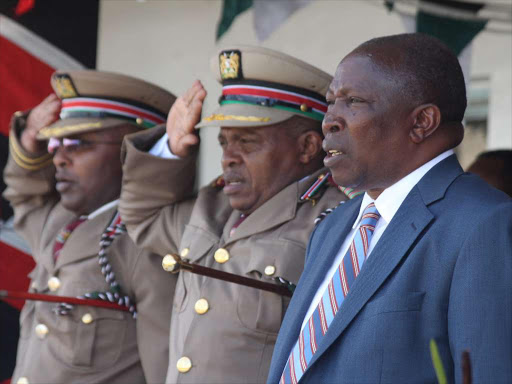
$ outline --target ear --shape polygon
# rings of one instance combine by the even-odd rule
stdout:
[[[413,125],[409,135],[411,139],[414,143],[419,144],[436,131],[440,124],[441,120],[441,113],[438,107],[433,104],[425,104],[415,108],[412,113],[413,121]]]
[[[299,161],[303,164],[308,164],[314,159],[321,154],[322,150],[322,144],[323,138],[321,134],[313,130],[309,130],[304,132],[298,137],[299,153]]]

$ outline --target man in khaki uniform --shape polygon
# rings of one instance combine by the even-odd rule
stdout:
[[[120,211],[130,234],[137,244],[160,254],[178,253],[192,263],[275,284],[278,278],[296,285],[302,272],[307,241],[319,214],[347,199],[329,180],[323,161],[321,122],[326,106],[324,95],[331,80],[331,76],[295,58],[267,49],[252,47],[237,47],[221,51],[213,60],[213,70],[224,87],[218,110],[200,122],[201,109],[206,93],[200,82],[196,82],[174,105],[168,118],[166,135],[164,128],[130,136],[125,141],[123,188],[121,196]],[[166,383],[253,383],[266,381],[274,344],[290,298],[273,293],[181,271],[179,275],[171,319],[170,358]],[[196,127],[221,126],[219,141],[223,151],[222,161],[223,176],[200,190],[193,203],[193,212],[184,230],[176,224],[188,211],[190,191],[181,185],[195,169],[198,140]],[[163,267],[168,268],[169,255],[163,258]]]
[[[57,96],[51,95],[29,113],[17,113],[13,119],[10,137],[10,159],[5,170],[6,190],[5,195],[14,207],[16,228],[30,244],[37,265],[31,273],[30,292],[72,297],[99,298],[126,306],[127,311],[90,306],[58,304],[40,301],[27,301],[21,313],[21,332],[13,383],[160,383],[164,381],[168,363],[169,319],[176,278],[162,271],[160,257],[137,248],[127,235],[117,212],[117,203],[121,186],[120,147],[124,135],[165,121],[166,113],[176,98],[172,94],[156,86],[128,76],[94,71],[77,71],[53,73],[51,82]],[[56,121],[60,110],[60,120]]]

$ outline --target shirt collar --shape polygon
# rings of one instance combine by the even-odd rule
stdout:
[[[435,158],[424,164],[394,184],[383,191],[375,201],[366,192],[364,195],[358,216],[353,226],[355,229],[359,224],[364,210],[370,203],[374,202],[377,209],[385,223],[389,223],[392,219],[407,196],[417,183],[422,179],[425,174],[437,164],[448,157],[454,154],[454,150],[450,149],[435,157]]]
[[[85,219],[86,218],[89,220],[93,219],[103,213],[112,208],[117,206],[119,202],[119,198],[115,200],[110,202],[104,205],[88,215],[85,215]]]

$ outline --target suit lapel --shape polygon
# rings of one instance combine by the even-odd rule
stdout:
[[[358,277],[354,282],[337,315],[331,324],[315,355],[311,359],[308,369],[312,366],[329,347],[343,332],[359,312],[386,280],[409,251],[420,235],[434,218],[427,205],[442,198],[455,178],[462,174],[462,170],[455,156],[453,155],[442,161],[429,171],[411,191],[391,221],[363,267]]]
[[[279,339],[273,355],[279,360],[274,363],[278,367],[280,377],[290,353],[300,333],[303,320],[319,287],[325,278],[345,238],[350,231],[355,220],[358,215],[362,199],[359,198],[346,203],[339,207],[329,216],[324,220],[316,230],[316,234],[310,240],[308,255],[305,268],[308,272],[302,275],[291,301],[279,333]],[[280,379],[276,376],[275,383]]]

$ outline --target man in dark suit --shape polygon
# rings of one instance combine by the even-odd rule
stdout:
[[[273,356],[268,383],[397,383],[436,382],[436,376],[429,350],[430,340],[435,339],[448,382],[461,382],[461,354],[468,349],[472,362],[474,383],[512,382],[512,200],[474,176],[463,172],[453,151],[463,138],[462,120],[466,106],[464,78],[457,58],[438,40],[422,34],[404,34],[373,39],[359,46],[341,61],[327,93],[328,109],[323,122],[325,161],[338,184],[367,191],[364,195],[341,205],[318,226],[310,238],[304,271],[284,319]]]

